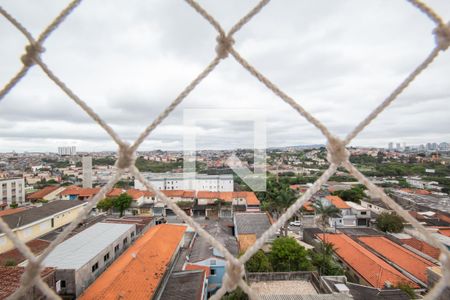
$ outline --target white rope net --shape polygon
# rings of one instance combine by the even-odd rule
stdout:
[[[74,0],[52,21],[36,39],[29,32],[21,23],[0,6],[0,14],[5,18],[27,38],[28,44],[25,48],[25,53],[21,58],[23,66],[0,91],[0,101],[12,90],[35,64],[71,99],[108,133],[118,146],[118,157],[115,174],[89,202],[76,218],[49,246],[39,257],[34,256],[26,244],[17,237],[4,221],[0,217],[0,228],[29,261],[22,279],[21,286],[10,298],[17,299],[24,295],[29,288],[35,285],[50,299],[59,299],[58,295],[44,283],[39,274],[43,267],[41,263],[55,247],[65,239],[68,235],[87,215],[114,185],[125,171],[129,170],[148,190],[152,191],[179,217],[192,227],[214,247],[223,253],[227,261],[227,267],[222,286],[211,299],[219,299],[227,292],[234,291],[238,286],[253,299],[258,299],[258,295],[251,289],[243,279],[245,262],[250,259],[285,222],[290,219],[293,215],[333,175],[340,165],[346,169],[372,192],[422,234],[427,242],[441,250],[440,261],[444,272],[441,279],[426,296],[427,299],[436,299],[450,283],[450,254],[447,248],[433,237],[421,224],[361,173],[349,160],[349,153],[345,147],[369,124],[402,93],[415,78],[430,65],[439,54],[450,47],[450,23],[446,24],[430,7],[418,0],[407,0],[429,18],[436,26],[433,32],[436,44],[429,54],[391,94],[362,121],[342,140],[331,133],[328,128],[244,59],[234,47],[233,36],[268,4],[271,0],[262,0],[227,32],[222,27],[211,15],[194,0],[184,0],[218,32],[215,57],[197,77],[187,86],[182,91],[152,123],[148,125],[132,145],[127,144],[101,117],[70,89],[42,60],[41,55],[44,51],[43,46],[46,40],[78,6],[82,0]],[[330,166],[320,177],[239,259],[235,257],[220,243],[159,190],[155,189],[135,167],[135,153],[139,146],[149,135],[215,68],[223,59],[227,59],[230,54],[238,63],[282,100],[288,104],[302,116],[320,130],[327,140],[328,159]]]

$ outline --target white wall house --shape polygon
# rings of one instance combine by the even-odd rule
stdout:
[[[211,175],[191,173],[143,173],[144,177],[152,183],[158,190],[190,190],[213,191],[217,192],[226,191],[234,191],[234,182],[233,175]],[[135,180],[135,188],[144,190],[146,188],[137,180]]]
[[[10,178],[6,179],[0,179],[0,196],[1,198],[0,207],[5,207],[10,205],[13,203],[21,204],[25,202],[25,184],[23,178]]]

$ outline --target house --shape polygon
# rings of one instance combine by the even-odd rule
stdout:
[[[194,216],[216,217],[223,218],[232,218],[235,212],[260,212],[260,202],[257,198],[254,192],[217,192],[199,191],[197,194],[197,202],[193,209]]]
[[[92,197],[96,195],[100,190],[100,188],[84,188],[76,186],[71,186],[60,192],[59,196],[60,200],[87,200]]]
[[[362,206],[354,202],[349,201],[345,201],[346,204],[351,207],[351,212],[356,218],[356,225],[359,226],[368,226],[370,225],[371,213],[370,209]]]
[[[188,260],[187,265],[191,265],[185,269],[191,269],[198,268],[203,269],[207,268],[209,274],[208,278],[208,295],[210,295],[216,291],[221,287],[223,277],[226,271],[226,260],[223,254],[217,249],[212,247],[204,237],[197,235],[194,239],[191,247],[188,253]],[[238,246],[236,240],[232,234],[231,229],[224,221],[221,220],[217,221],[211,221],[206,223],[205,230],[223,245],[225,246],[232,255],[237,256],[238,252]]]
[[[47,186],[42,189],[27,195],[26,197],[27,201],[33,202],[42,201],[42,200],[47,201],[52,201],[56,199],[60,193],[66,189],[65,187],[55,186]]]
[[[383,202],[378,198],[371,198],[370,200],[364,199],[360,200],[360,204],[362,207],[370,209],[370,210],[373,214],[378,215],[384,213],[389,213],[393,211]]]
[[[362,236],[357,239],[367,246],[374,252],[383,257],[387,261],[389,261],[395,265],[400,269],[404,270],[410,274],[409,278],[423,287],[427,287],[427,269],[436,265],[422,257],[384,237],[378,236]]]
[[[0,299],[5,299],[10,298],[13,294],[21,285],[22,276],[25,272],[25,268],[23,267],[0,266]],[[42,279],[49,287],[54,289],[55,287],[54,269],[50,268],[45,268],[39,273]],[[37,286],[32,286],[20,299],[46,299],[46,297],[43,293]]]
[[[137,239],[120,257],[116,259],[78,299],[82,300],[93,299],[114,299],[120,295],[120,299],[160,299],[162,293],[161,286],[168,280],[170,271],[182,245],[186,226],[167,224],[162,224],[150,228],[147,232]]]
[[[47,267],[55,268],[56,288],[57,294],[67,297],[76,298],[128,247],[136,233],[136,229],[135,225],[129,224],[97,223],[63,242],[56,247],[44,260],[42,264]]]
[[[349,205],[338,196],[326,196],[320,200],[326,206],[333,205],[339,209],[339,213],[329,218],[329,227],[340,227],[357,226],[357,220],[356,216],[352,212],[352,207]]]
[[[28,209],[17,213],[4,216],[3,219],[22,242],[27,242],[44,235],[56,229],[68,224],[74,220],[87,204],[87,202],[81,201],[72,201],[56,200],[35,208]],[[0,232],[0,253],[2,253],[15,248],[14,244],[7,238],[5,234]]]
[[[246,251],[249,247],[253,245],[260,236],[271,227],[272,223],[271,219],[267,213],[236,213],[234,216],[234,234],[238,242],[240,252]],[[275,237],[275,236],[270,239],[271,242]]]
[[[320,240],[325,241],[334,245],[334,252],[339,262],[343,265],[347,272],[348,276],[352,277],[352,282],[370,286],[377,288],[382,288],[398,284],[399,283],[406,283],[414,288],[419,288],[418,285],[387,262],[370,251],[345,234],[317,234],[317,236]]]
[[[174,272],[171,274],[164,288],[160,299],[165,300],[206,300],[207,294],[207,281],[205,271],[201,270],[189,270],[191,271]]]

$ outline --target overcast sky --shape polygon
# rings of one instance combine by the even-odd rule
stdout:
[[[235,48],[253,65],[342,138],[395,88],[434,48],[433,23],[406,1],[372,0],[274,0],[235,36]],[[215,56],[216,31],[182,0],[139,1],[135,0],[89,0],[83,2],[52,36],[47,40],[42,58],[61,79],[96,111],[127,141],[133,141],[139,134]],[[165,149],[170,150],[183,149],[183,133],[190,130],[197,132],[198,147],[204,149],[225,149],[252,146],[254,130],[250,112],[248,121],[226,120],[220,109],[227,109],[266,111],[268,146],[279,146],[326,143],[321,133],[241,67],[233,58],[229,57],[221,63],[145,141],[139,150]],[[116,150],[115,146],[106,133],[95,123],[35,66],[10,94],[0,101],[0,151],[56,151],[58,146],[74,145],[82,151]],[[389,141],[411,144],[450,141],[450,50],[444,53],[377,119],[351,144],[358,146],[386,146]],[[69,1],[0,0],[0,4],[20,21],[36,36]],[[0,85],[4,85],[21,66],[20,58],[26,42],[23,36],[4,19],[0,17]],[[230,0],[224,1],[199,1],[227,30],[254,5],[257,1]],[[216,109],[217,119],[198,122],[195,128],[183,127],[183,113],[184,109]],[[450,1],[426,1],[446,20],[450,20]]]

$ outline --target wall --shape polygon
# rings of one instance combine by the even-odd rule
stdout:
[[[25,203],[25,183],[23,178],[15,178],[13,179],[0,180],[0,204],[4,203],[8,205],[12,203]]]
[[[222,259],[213,257],[205,260],[193,263],[191,264],[206,266],[210,267],[210,270],[215,270],[211,272],[215,271],[215,275],[211,274],[208,278],[208,291],[213,291],[221,287],[223,277],[225,273],[225,269],[226,261]],[[211,283],[212,285],[213,283],[215,287],[210,288]]]
[[[26,242],[30,241],[48,233],[73,221],[86,204],[81,204],[83,205],[78,206],[37,221],[33,223],[17,228],[13,230],[20,240]],[[0,253],[8,251],[15,248],[14,244],[3,234],[0,234]],[[53,228],[52,225],[52,218],[53,220]]]

